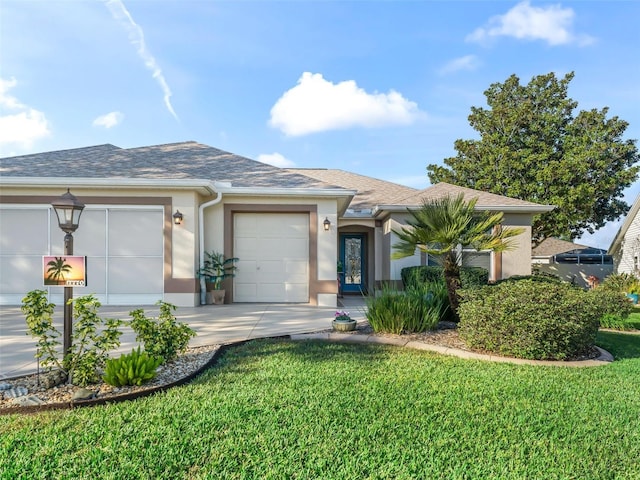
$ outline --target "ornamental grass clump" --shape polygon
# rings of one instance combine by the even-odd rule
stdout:
[[[566,283],[542,283],[531,280],[523,280],[516,282],[509,282],[473,291],[467,291],[459,310],[460,316],[459,333],[461,338],[468,346],[518,358],[564,360],[590,353],[593,349],[600,319],[604,313],[602,301],[591,293]]]
[[[417,333],[435,329],[439,321],[447,315],[449,304],[447,292],[444,282],[438,282],[411,287],[404,291],[397,291],[388,286],[383,286],[382,290],[374,296],[367,299],[367,307],[366,318],[375,332],[398,334],[405,333]]]

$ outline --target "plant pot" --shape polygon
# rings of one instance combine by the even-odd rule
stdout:
[[[639,294],[627,294],[626,296],[631,300],[634,305],[637,305],[639,300]]]
[[[218,305],[220,304],[224,304],[225,294],[225,290],[212,290],[207,292],[207,304],[214,304]],[[211,302],[208,301],[211,300]]]
[[[356,328],[357,322],[352,319],[347,321],[341,320],[333,320],[332,323],[333,329],[337,331],[354,331]]]

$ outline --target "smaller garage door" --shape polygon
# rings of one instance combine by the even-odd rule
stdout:
[[[238,268],[234,282],[234,302],[266,302],[309,303],[309,215],[305,213],[235,213],[234,218],[234,254],[239,260],[237,264]]]

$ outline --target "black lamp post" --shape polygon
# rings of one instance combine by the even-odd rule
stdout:
[[[85,205],[79,201],[68,189],[66,193],[51,203],[57,216],[59,226],[66,234],[64,238],[64,255],[73,255],[73,238],[72,233],[76,231],[78,227],[80,217]],[[64,286],[64,319],[63,342],[63,354],[67,355],[71,349],[72,323],[72,306],[70,301],[73,297],[73,287]]]

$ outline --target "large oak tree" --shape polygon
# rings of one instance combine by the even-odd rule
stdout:
[[[521,85],[518,76],[512,75],[503,83],[494,83],[484,93],[487,99],[488,108],[472,107],[469,119],[470,125],[481,135],[479,140],[455,140],[457,155],[443,160],[446,166],[431,164],[426,168],[432,184],[442,181],[537,203],[557,205],[556,210],[535,217],[533,227],[533,240],[538,242],[549,236],[573,239],[585,232],[592,233],[609,221],[618,218],[630,208],[622,199],[622,191],[634,182],[638,174],[638,152],[634,140],[622,139],[628,123],[616,117],[607,118],[608,108],[575,111],[578,103],[567,96],[568,85],[575,75],[571,72],[558,81],[554,73],[534,77],[528,85]]]

